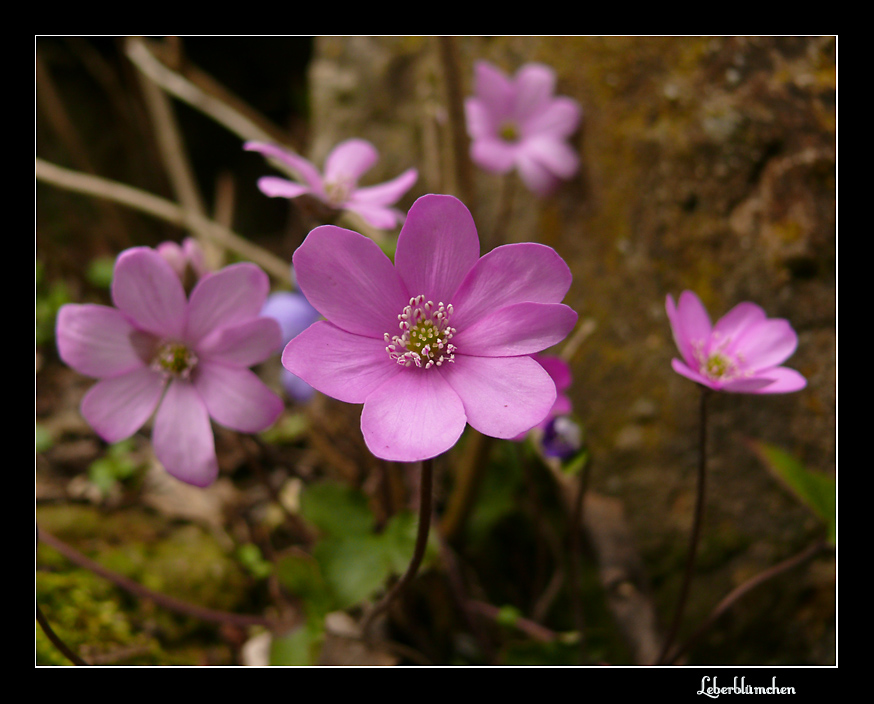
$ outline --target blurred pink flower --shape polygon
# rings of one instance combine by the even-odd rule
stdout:
[[[579,158],[567,141],[576,129],[581,118],[581,107],[575,100],[562,96],[554,97],[556,73],[546,65],[531,63],[522,66],[514,77],[510,78],[496,67],[485,61],[475,63],[474,96],[467,99],[465,105],[468,132],[471,138],[471,157],[478,166],[492,173],[505,173],[515,168],[529,189],[540,195],[547,195],[563,180],[571,178],[578,170]]]
[[[272,294],[268,297],[260,314],[274,319],[279,323],[282,331],[281,351],[289,341],[302,332],[313,323],[320,319],[320,314],[313,308],[302,294],[290,291],[280,291]],[[310,385],[283,367],[280,373],[280,380],[284,389],[290,397],[299,402],[305,402],[311,399],[316,392]]]
[[[275,145],[257,142],[244,143],[244,149],[277,159],[287,165],[301,177],[305,183],[297,183],[283,178],[268,176],[258,179],[258,187],[266,196],[275,197],[294,198],[306,194],[310,194],[334,209],[355,212],[373,227],[380,229],[390,229],[403,220],[403,213],[392,207],[412,186],[418,178],[417,169],[410,168],[392,180],[376,185],[359,187],[358,182],[361,176],[374,165],[379,155],[371,143],[362,139],[349,139],[335,146],[326,158],[324,175],[307,159]]]
[[[536,243],[506,244],[480,258],[478,233],[468,209],[453,196],[425,195],[413,203],[398,239],[394,265],[372,240],[350,230],[328,225],[313,229],[293,257],[299,288],[326,320],[316,322],[290,342],[281,357],[285,367],[323,393],[348,403],[364,403],[360,423],[366,444],[376,457],[411,462],[436,456],[453,446],[468,423],[483,434],[509,439],[541,422],[556,402],[556,383],[530,355],[560,342],[574,326],[578,314],[561,302],[571,283],[570,269],[553,249]]]
[[[806,379],[796,371],[779,365],[793,354],[797,346],[797,335],[785,319],[768,319],[762,308],[755,304],[748,302],[738,304],[712,326],[708,313],[698,297],[692,291],[683,291],[676,306],[671,295],[667,295],[666,308],[675,341],[683,359],[672,359],[673,370],[702,385],[718,391],[761,394],[793,392],[806,387]]]
[[[166,259],[183,282],[189,279],[196,281],[208,272],[205,255],[201,246],[194,238],[186,237],[181,244],[171,241],[162,242],[156,248],[159,254]]]
[[[259,315],[269,289],[267,275],[251,263],[235,264],[201,278],[188,298],[173,267],[154,249],[139,246],[122,252],[116,260],[111,293],[115,307],[92,304],[67,304],[58,311],[56,335],[61,360],[80,373],[99,379],[82,400],[81,413],[102,439],[113,443],[133,435],[155,413],[152,439],[156,456],[170,474],[185,482],[199,486],[209,485],[217,476],[218,468],[210,419],[237,431],[253,433],[272,425],[284,404],[248,367],[261,362],[277,351],[281,338],[278,322]]]

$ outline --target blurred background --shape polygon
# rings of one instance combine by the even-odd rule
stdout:
[[[757,574],[806,549],[823,535],[822,523],[781,481],[758,449],[766,442],[819,476],[836,477],[836,37],[349,37],[37,37],[35,50],[35,151],[38,161],[132,187],[213,219],[259,248],[277,290],[290,287],[287,268],[296,247],[316,222],[299,203],[263,197],[254,183],[274,171],[260,156],[241,149],[249,137],[281,142],[320,165],[335,143],[356,136],[372,141],[382,156],[364,183],[379,183],[415,165],[420,179],[399,205],[403,210],[424,193],[453,193],[469,205],[485,242],[538,241],[555,248],[571,266],[575,280],[565,301],[580,314],[579,332],[562,351],[574,371],[569,395],[587,441],[589,469],[579,566],[587,635],[583,662],[649,663],[672,614],[683,570],[694,505],[698,391],[669,367],[676,353],[664,310],[665,296],[695,290],[715,319],[746,299],[791,322],[799,336],[798,350],[787,363],[809,379],[806,390],[785,396],[714,395],[710,402],[708,484],[704,528],[683,634],[688,636],[726,594]],[[366,497],[378,532],[395,513],[415,505],[415,473],[368,456],[359,436],[358,408],[320,397],[305,405],[291,400],[277,428],[258,438],[216,431],[222,478],[205,492],[181,485],[155,469],[146,433],[109,448],[84,424],[77,406],[91,382],[63,366],[54,347],[54,314],[63,302],[107,302],[113,258],[125,247],[180,240],[196,230],[81,189],[90,182],[38,169],[35,188],[36,516],[38,527],[106,566],[152,588],[220,611],[281,615],[296,612],[276,559],[313,551],[313,531],[297,510],[299,493],[326,479]],[[338,637],[344,609],[327,610],[336,624],[319,635],[315,662],[565,664],[579,663],[580,645],[557,637],[579,626],[562,545],[573,487],[517,450],[497,443],[489,447],[478,500],[462,526],[388,617],[387,633],[407,650],[377,651]],[[126,593],[41,543],[37,556],[36,597],[58,632],[90,660],[124,664],[259,664],[257,628],[181,615]],[[573,140],[583,166],[548,199],[529,194],[521,183],[479,171],[458,154],[465,138],[452,109],[472,90],[473,62],[485,58],[512,75],[524,62],[545,62],[558,72],[557,93],[580,101],[584,119]],[[713,625],[684,656],[693,664],[827,665],[836,663],[836,562],[829,552],[756,588]],[[448,460],[438,465],[437,514],[446,510],[457,482]],[[37,664],[66,664],[37,628]],[[218,248],[224,261],[247,258],[244,247]],[[476,611],[459,607],[459,579]],[[510,216],[501,218],[506,189],[513,189]],[[260,371],[275,384],[279,360]]]

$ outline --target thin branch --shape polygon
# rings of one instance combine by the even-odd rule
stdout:
[[[141,598],[150,600],[164,608],[206,621],[240,627],[245,627],[258,625],[271,627],[275,625],[273,620],[260,616],[230,613],[202,607],[149,589],[134,581],[103,566],[87,557],[51,534],[40,529],[39,540],[56,550],[73,563],[98,575],[127,591]]]
[[[754,589],[767,581],[804,564],[829,548],[827,541],[821,541],[810,546],[803,551],[790,557],[753,577],[738,586],[722,599],[703,623],[697,628],[695,632],[672,653],[670,658],[666,658],[666,664],[673,664],[685,652],[726,612],[740,599]]]
[[[188,212],[171,202],[138,189],[100,177],[69,170],[37,157],[35,161],[35,174],[37,179],[68,190],[117,202],[183,228],[193,223],[212,240],[238,255],[255,263],[284,284],[293,285],[290,272],[290,265],[283,260],[228,229],[195,213]]]
[[[68,646],[64,642],[54,631],[46,618],[42,613],[37,603],[36,606],[36,617],[37,621],[48,638],[57,649],[75,665],[88,665],[88,663],[81,658]]]

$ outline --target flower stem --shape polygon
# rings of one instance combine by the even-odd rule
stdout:
[[[88,663],[81,659],[53,630],[37,604],[36,607],[36,617],[37,621],[46,635],[56,648],[75,665],[88,665]]]
[[[424,557],[429,535],[432,511],[433,477],[433,457],[423,461],[421,467],[419,513],[419,521],[414,553],[405,573],[389,590],[378,604],[366,614],[362,622],[361,631],[366,636],[371,625],[376,616],[385,611],[396,597],[416,575]]]
[[[700,537],[704,506],[706,467],[706,411],[709,389],[702,387],[700,396],[699,415],[699,445],[698,478],[696,503],[685,573],[674,617],[673,623],[657,660],[657,664],[664,664],[666,656],[678,632],[687,600],[695,565],[695,561]]]

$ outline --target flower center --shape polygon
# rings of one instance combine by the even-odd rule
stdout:
[[[739,377],[748,376],[748,372],[744,370],[744,360],[742,355],[727,353],[723,350],[732,342],[730,338],[722,339],[714,333],[714,337],[711,341],[710,350],[705,354],[706,343],[699,342],[694,345],[693,353],[699,365],[699,371],[705,376],[714,381],[729,381]]]
[[[184,344],[169,340],[161,345],[152,360],[151,367],[165,375],[187,379],[196,365],[198,360],[195,354]]]
[[[353,183],[344,178],[339,178],[333,181],[324,183],[324,186],[327,202],[330,206],[339,208],[347,201],[353,189]]]
[[[389,356],[399,364],[409,367],[413,365],[426,369],[454,361],[455,346],[449,342],[456,330],[447,323],[453,311],[452,304],[445,305],[441,302],[436,305],[430,300],[426,302],[423,294],[411,299],[409,303],[398,317],[401,334],[392,336],[387,331],[384,335]]]
[[[517,124],[511,120],[505,120],[500,126],[498,131],[501,138],[506,141],[510,142],[514,142],[518,140],[520,136],[520,133]]]

